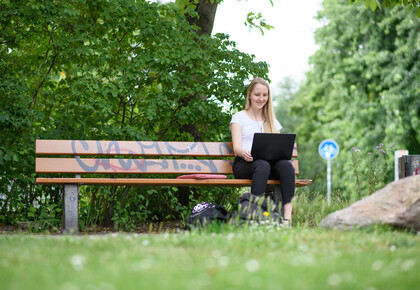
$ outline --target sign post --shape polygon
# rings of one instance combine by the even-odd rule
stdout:
[[[331,159],[335,158],[338,155],[339,151],[339,147],[337,143],[333,140],[329,139],[326,139],[320,143],[318,150],[321,157],[327,160],[327,194],[328,206],[330,206],[331,200]]]

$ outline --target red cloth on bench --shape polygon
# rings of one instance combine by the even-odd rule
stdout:
[[[227,177],[226,175],[216,174],[190,174],[186,175],[182,175],[177,177],[177,179],[226,179]]]

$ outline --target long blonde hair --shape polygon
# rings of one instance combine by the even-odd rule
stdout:
[[[264,119],[263,128],[265,133],[274,133],[276,132],[274,122],[275,118],[272,106],[271,95],[271,91],[268,82],[261,78],[257,77],[251,81],[251,82],[248,88],[247,94],[247,98],[245,110],[248,110],[251,106],[251,94],[254,88],[257,84],[260,84],[266,86],[268,90],[268,100],[266,104],[264,105],[263,109],[263,113]]]

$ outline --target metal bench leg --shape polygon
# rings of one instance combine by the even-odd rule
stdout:
[[[64,184],[63,201],[63,229],[64,233],[74,234],[78,234],[78,184]]]

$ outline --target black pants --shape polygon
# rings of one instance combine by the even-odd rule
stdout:
[[[233,173],[235,178],[240,179],[252,179],[251,189],[251,193],[258,196],[264,194],[268,179],[273,179],[280,180],[280,187],[282,198],[282,203],[285,204],[290,202],[294,196],[295,188],[295,170],[290,160],[281,160],[274,162],[270,162],[263,160],[255,160],[252,162],[248,162],[240,157],[236,157],[233,164]]]

